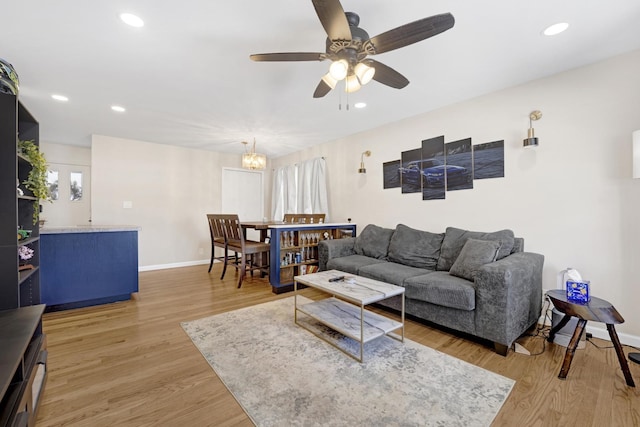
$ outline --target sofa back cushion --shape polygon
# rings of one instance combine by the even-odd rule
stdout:
[[[363,230],[355,239],[355,243],[354,250],[356,254],[363,255],[379,259],[386,259],[391,238],[391,237],[395,230],[381,227],[372,224],[368,224]]]
[[[393,262],[413,267],[435,270],[440,256],[440,250],[444,237],[444,233],[437,234],[414,229],[402,224],[398,224],[389,244],[388,259]]]
[[[514,244],[513,248],[511,252],[512,254],[514,253],[523,252],[524,250],[524,239],[520,237],[515,237],[514,240]]]
[[[513,231],[507,229],[489,233],[464,230],[452,227],[447,227],[443,241],[437,265],[437,270],[442,271],[449,271],[456,260],[468,238],[483,240],[490,240],[500,242],[500,247],[496,260],[502,259],[510,254],[514,246],[514,235]]]
[[[479,268],[486,264],[490,263],[496,260],[497,254],[500,248],[500,244],[498,241],[473,239],[469,238],[466,242],[456,260],[450,269],[449,274],[469,280],[474,281]]]

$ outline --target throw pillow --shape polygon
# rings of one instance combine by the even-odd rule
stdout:
[[[390,261],[414,267],[435,270],[440,253],[440,248],[444,237],[444,233],[437,234],[414,229],[400,223],[394,232],[389,245],[388,258]]]
[[[447,227],[443,241],[437,266],[437,270],[442,271],[448,271],[456,260],[463,246],[469,238],[484,240],[498,241],[500,244],[500,249],[496,259],[499,260],[509,255],[514,245],[514,236],[513,231],[507,229],[489,233],[464,230],[453,227]]]
[[[497,255],[500,248],[500,243],[496,241],[468,239],[462,249],[459,255],[449,271],[449,274],[472,281],[474,280],[478,269],[484,265],[496,260]]]
[[[358,234],[355,240],[354,250],[356,254],[363,255],[378,259],[386,259],[389,245],[394,230],[380,227],[369,223],[360,234]]]

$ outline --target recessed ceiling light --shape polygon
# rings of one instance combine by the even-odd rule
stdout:
[[[114,106],[111,106],[111,109],[116,112],[122,113],[126,111],[126,109],[124,107],[116,105],[112,105]]]
[[[362,109],[360,108],[364,108],[368,105],[364,102],[359,102],[354,104],[354,107],[357,108]]]
[[[120,15],[120,19],[125,23],[131,26],[138,28],[144,26],[144,21],[139,17],[133,14],[129,13],[121,13]]]
[[[563,32],[569,27],[569,23],[556,23],[546,28],[543,32],[543,34],[547,36],[551,36],[559,34]]]
[[[67,96],[56,94],[54,94],[50,96],[55,100],[63,102],[67,102],[69,100]]]

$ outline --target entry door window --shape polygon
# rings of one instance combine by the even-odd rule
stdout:
[[[82,200],[83,189],[82,184],[82,172],[70,172],[70,201],[78,201]]]
[[[47,183],[49,194],[49,198],[53,201],[58,200],[59,196],[59,172],[56,170],[47,170]]]

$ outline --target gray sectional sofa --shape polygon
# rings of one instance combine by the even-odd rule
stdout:
[[[433,233],[416,229],[400,224],[394,230],[368,224],[356,238],[326,240],[319,243],[319,270],[334,269],[394,284],[405,287],[405,308],[407,314],[458,331],[492,341],[498,354],[505,355],[516,339],[537,322],[541,311],[543,255],[523,252],[524,239],[515,237],[511,229],[487,233],[448,227],[444,233]],[[399,311],[401,300],[397,296],[381,303]]]

